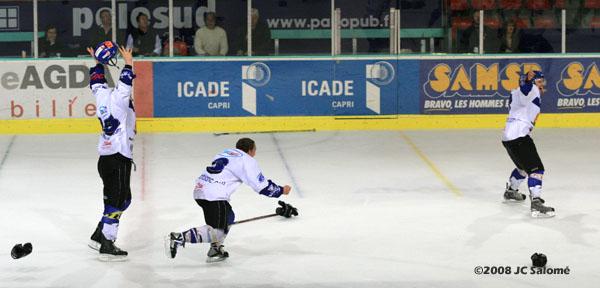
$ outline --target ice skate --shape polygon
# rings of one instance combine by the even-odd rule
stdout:
[[[519,193],[518,188],[517,190],[513,190],[507,182],[505,191],[503,196],[505,201],[510,202],[521,202],[525,200],[526,199],[526,195],[522,193]]]
[[[224,246],[217,243],[212,243],[211,246],[210,250],[209,250],[207,255],[208,257],[206,261],[208,263],[210,263],[222,261],[229,257],[229,253],[224,250]]]
[[[176,257],[178,247],[185,247],[185,241],[182,233],[175,232],[171,232],[168,236],[165,237],[165,249],[167,257],[171,258],[172,259]]]
[[[94,250],[99,251],[101,244],[101,236],[102,230],[101,232],[102,223],[98,223],[98,225],[96,229],[93,233],[90,238],[90,242],[88,244],[89,247]]]
[[[104,237],[104,235],[101,235],[101,245],[99,249],[100,257],[99,255],[99,260],[108,262],[113,261],[124,261],[127,259],[128,253],[114,245],[114,241],[109,240]]]
[[[535,218],[545,218],[554,217],[555,215],[555,209],[544,205],[545,201],[541,198],[537,197],[535,197],[531,199],[531,216]]]

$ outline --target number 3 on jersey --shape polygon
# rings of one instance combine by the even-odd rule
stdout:
[[[217,174],[221,173],[229,161],[227,158],[218,158],[212,162],[212,166],[210,166],[206,167],[206,170],[211,174]]]

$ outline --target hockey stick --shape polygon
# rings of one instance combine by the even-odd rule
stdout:
[[[275,213],[273,214],[265,215],[252,218],[236,221],[233,223],[229,226],[234,225],[249,222],[259,220],[268,218],[276,216],[278,216],[280,215]]]
[[[281,207],[276,209],[276,212],[283,208],[284,209],[290,213],[289,215],[285,215],[286,218],[290,218],[292,216],[298,216],[298,213],[296,208],[291,205],[280,200],[278,203]],[[229,225],[241,224],[242,223],[249,222],[257,220],[264,219],[276,216],[284,216],[277,213],[273,213],[275,214],[270,214],[256,217],[237,221]]]
[[[242,134],[259,134],[280,133],[290,133],[311,132],[316,132],[316,129],[306,129],[302,130],[280,130],[260,131],[239,132],[229,132],[217,133],[213,133],[214,136],[237,135]]]

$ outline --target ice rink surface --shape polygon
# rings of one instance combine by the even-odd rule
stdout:
[[[600,280],[600,129],[537,129],[533,136],[546,167],[543,194],[547,204],[556,208],[557,217],[549,219],[532,219],[529,215],[529,202],[510,205],[502,202],[504,185],[513,167],[500,142],[501,130],[350,132],[290,133],[216,136],[212,134],[144,134],[138,136],[134,152],[138,170],[132,174],[133,203],[122,217],[117,245],[130,252],[128,262],[101,263],[86,243],[102,213],[101,181],[97,173],[96,135],[0,135],[0,287],[374,287],[598,287]],[[194,180],[215,154],[233,146],[241,136],[250,136],[257,141],[257,158],[265,176],[279,183],[295,186],[291,195],[282,199],[299,208],[300,216],[294,219],[272,218],[233,227],[224,245],[231,255],[227,262],[205,264],[207,245],[189,245],[180,251],[176,259],[166,259],[162,238],[171,231],[180,231],[204,224],[202,211],[191,198]],[[570,275],[475,275],[475,266],[523,266],[531,264],[529,257],[534,252],[544,252],[549,258],[548,268],[570,268]],[[234,194],[231,202],[238,220],[273,213],[278,201],[259,195],[244,186]],[[12,245],[32,241],[34,250],[32,254],[17,261],[9,257]]]

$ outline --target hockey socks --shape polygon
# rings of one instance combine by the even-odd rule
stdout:
[[[200,227],[192,228],[182,233],[184,237],[185,242],[190,243],[223,243],[226,236],[226,233],[221,229],[213,229],[210,225],[205,225]]]
[[[523,171],[515,168],[512,172],[510,177],[509,180],[509,186],[511,190],[513,190],[517,191],[521,185],[527,177],[527,174]]]
[[[528,185],[531,197],[534,198],[538,198],[541,196],[542,188],[542,180],[544,172],[543,170],[539,170],[530,174],[528,180]]]

